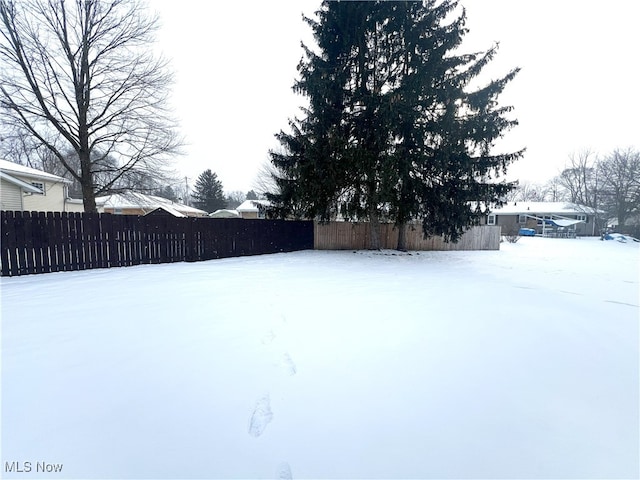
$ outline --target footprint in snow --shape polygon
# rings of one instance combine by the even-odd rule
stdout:
[[[270,407],[270,399],[269,395],[266,395],[259,399],[250,418],[249,429],[249,434],[255,437],[259,437],[264,431],[268,423],[272,420],[273,416]]]
[[[265,345],[272,343],[276,336],[272,329],[263,337],[262,342]]]
[[[286,372],[291,376],[295,375],[297,372],[296,366],[295,364],[288,353],[285,353],[283,356],[282,364]]]
[[[290,467],[288,463],[284,462],[278,466],[277,477],[278,480],[292,480],[292,475]]]

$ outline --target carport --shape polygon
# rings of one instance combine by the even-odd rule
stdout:
[[[527,215],[528,218],[532,218],[542,223],[542,236],[546,237],[565,238],[576,238],[576,232],[575,225],[581,223],[585,223],[584,220],[579,220],[560,217],[554,218],[547,218],[531,215]]]

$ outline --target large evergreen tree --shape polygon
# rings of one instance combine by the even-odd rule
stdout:
[[[494,155],[490,152],[495,140],[517,122],[506,117],[511,107],[498,107],[497,97],[516,74],[517,69],[477,90],[469,86],[496,53],[496,46],[485,52],[470,54],[455,54],[466,32],[464,11],[456,15],[458,5],[455,0],[428,0],[423,2],[323,2],[315,20],[307,18],[318,46],[317,52],[305,47],[305,57],[299,65],[300,79],[293,88],[309,98],[309,107],[303,110],[304,117],[290,121],[291,133],[280,132],[277,137],[285,149],[271,153],[272,162],[283,175],[277,178],[279,193],[268,196],[281,216],[300,210],[307,216],[328,220],[340,214],[349,219],[368,219],[371,225],[371,248],[379,248],[378,223],[381,219],[395,222],[401,231],[398,248],[404,248],[404,227],[411,219],[420,219],[425,235],[442,235],[455,242],[469,225],[477,223],[491,205],[512,188],[511,184],[496,180],[522,152]]]
[[[195,207],[211,213],[215,211],[226,207],[227,201],[224,195],[222,183],[218,179],[215,173],[208,169],[199,175],[195,183],[192,195],[193,203]]]

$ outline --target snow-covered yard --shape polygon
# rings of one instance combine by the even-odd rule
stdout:
[[[580,239],[525,238],[491,252],[424,252],[393,256],[392,252],[310,251],[182,264],[146,266],[1,279],[2,321],[2,472],[5,478],[471,478],[637,478],[639,474],[639,243]],[[47,466],[62,465],[60,473],[36,472]]]

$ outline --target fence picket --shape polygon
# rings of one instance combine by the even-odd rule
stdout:
[[[46,216],[47,224],[47,229],[49,233],[50,268],[50,272],[57,272],[61,270],[61,266],[64,263],[60,245],[61,241],[60,228],[60,212],[47,212]]]
[[[0,256],[2,263],[2,276],[17,275],[17,246],[16,231],[17,233],[15,212],[2,212],[8,214],[2,216],[2,241],[0,246],[2,250],[1,256]]]
[[[17,259],[16,266],[18,274],[29,274],[27,263],[26,246],[26,228],[27,228],[25,216],[29,212],[16,212],[15,222],[16,230],[16,255]]]
[[[37,273],[44,273],[48,271],[49,257],[48,235],[45,222],[45,212],[32,212],[33,234],[34,262],[35,269]]]

